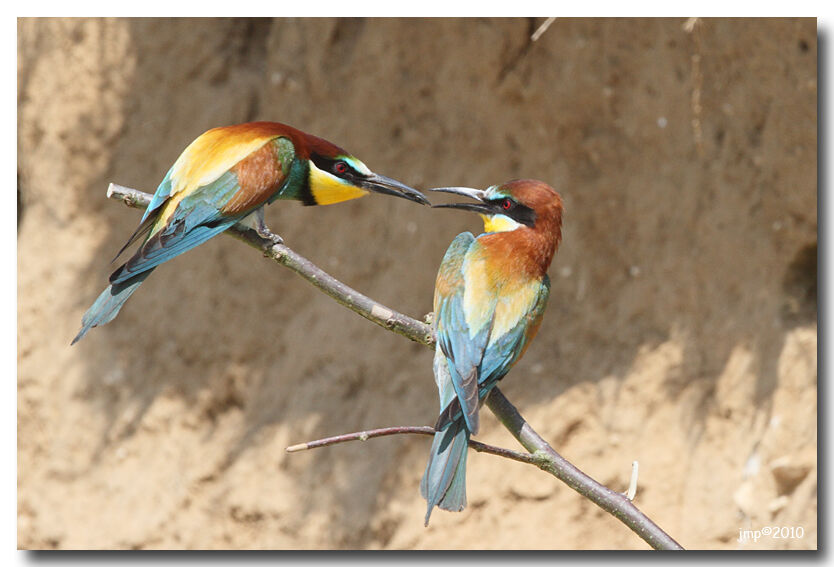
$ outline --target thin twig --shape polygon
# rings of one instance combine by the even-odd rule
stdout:
[[[554,21],[555,21],[556,17],[548,17],[536,30],[531,36],[531,41],[535,42],[543,35]]]
[[[498,388],[494,388],[484,403],[531,454],[520,461],[529,462],[550,473],[593,502],[619,519],[655,549],[684,549],[653,522],[622,494],[609,489],[592,479],[561,456],[533,430]],[[371,299],[340,282],[288,247],[261,236],[254,229],[242,224],[236,224],[228,232],[263,252],[266,256],[291,269],[343,305],[383,327],[432,348],[435,341],[433,330],[428,325],[397,312]],[[107,193],[107,197],[121,200],[130,207],[147,207],[152,195],[111,183]]]
[[[432,426],[397,426],[343,434],[289,446],[285,450],[290,453],[330,446],[353,441],[365,441],[372,438],[402,434],[412,434],[433,435],[437,432]],[[469,439],[469,447],[478,452],[487,453],[530,464],[537,464],[537,458],[533,455],[510,450]]]
[[[700,30],[702,23],[702,18],[692,17],[687,19],[683,26],[684,31],[692,36],[694,40],[695,51],[691,56],[691,79],[692,83],[691,102],[693,135],[696,148],[700,157],[704,157],[703,136],[701,121],[702,107],[701,99],[703,84],[703,75],[701,65],[701,35]]]
[[[636,495],[639,469],[638,461],[634,460],[632,464],[632,473],[630,481],[629,486],[626,493],[625,492],[626,497],[629,501],[633,501]]]
[[[296,444],[288,447],[284,450],[291,453],[333,445],[353,441],[365,441],[372,438],[386,436],[401,434],[414,434],[433,435],[436,431],[430,426],[397,426],[363,431],[338,435],[304,443]]]

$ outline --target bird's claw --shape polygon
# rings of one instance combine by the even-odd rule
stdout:
[[[272,232],[265,223],[264,211],[262,206],[249,216],[248,215],[246,224],[252,228],[262,238],[270,241],[274,245],[283,244],[283,239],[279,235]]]
[[[256,232],[257,232],[259,236],[272,242],[273,245],[279,245],[284,243],[283,238],[279,235],[272,232],[264,226],[256,228]]]

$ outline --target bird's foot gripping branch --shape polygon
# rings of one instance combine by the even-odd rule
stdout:
[[[529,453],[523,453],[486,445],[470,440],[470,446],[475,450],[494,454],[534,465],[556,477],[573,489],[621,521],[652,547],[661,550],[682,550],[681,546],[635,506],[628,496],[605,487],[585,474],[557,453],[524,419],[496,386],[485,400],[485,404]],[[341,304],[377,324],[414,341],[434,348],[435,336],[431,327],[385,306],[352,289],[325,272],[284,244],[276,244],[272,238],[260,235],[254,228],[238,222],[227,232],[259,250],[266,256],[295,272]],[[399,427],[348,434],[313,442],[298,444],[287,449],[292,452],[348,441],[369,439],[376,436],[410,433],[434,435],[434,427]],[[152,196],[137,190],[111,184],[106,196],[120,200],[132,207],[144,208],[150,203]]]

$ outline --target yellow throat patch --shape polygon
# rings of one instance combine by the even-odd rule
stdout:
[[[486,233],[499,232],[506,232],[514,230],[520,227],[521,224],[510,218],[504,215],[499,214],[493,215],[488,215],[480,214],[484,222],[484,230]]]
[[[337,203],[362,197],[366,195],[368,191],[349,184],[330,174],[316,167],[317,166],[310,160],[309,186],[313,197],[318,205],[325,205]]]

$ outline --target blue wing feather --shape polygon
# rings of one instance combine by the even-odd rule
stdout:
[[[227,229],[245,215],[227,217],[219,211],[232,197],[239,188],[236,175],[232,172],[227,172],[215,181],[184,198],[180,202],[174,215],[163,228],[154,233],[128,262],[111,275],[110,284],[117,284],[125,281],[140,273],[151,269],[199,245]]]
[[[463,277],[463,268],[466,257],[475,241],[474,237],[469,232],[458,235],[447,250],[440,268],[439,279],[443,279],[442,291],[436,299],[436,314],[438,344],[446,358],[452,383],[461,405],[467,427],[472,434],[477,433],[479,428],[478,411],[478,396],[479,368],[484,350],[489,340],[489,330],[492,325],[486,325],[472,338],[463,307],[465,281]]]
[[[145,211],[138,227],[128,240],[117,253],[111,262],[116,260],[128,247],[150,232],[157,219],[161,206],[166,202],[170,195],[171,187],[172,183],[170,178],[171,174],[170,169],[158,187]]]
[[[172,185],[172,181],[171,177],[173,169],[173,166],[166,174],[156,191],[147,207],[141,221],[145,221],[153,211],[157,210],[170,196]]]
[[[550,287],[550,279],[545,275],[536,301],[533,306],[519,321],[514,327],[500,337],[494,338],[483,351],[483,355],[479,363],[479,376],[478,401],[483,400],[500,379],[508,373],[511,368],[517,361],[523,351],[530,337],[529,333],[532,328],[538,327],[544,312],[549,295]],[[459,397],[443,408],[435,426],[438,430],[448,426],[461,416],[461,401]]]
[[[530,329],[538,327],[544,312],[549,295],[550,285],[550,279],[545,275],[536,300],[532,307],[525,315],[521,317],[516,325],[502,336],[497,338],[487,349],[481,365],[481,389],[488,388],[480,397],[485,396],[489,389],[508,372],[518,359],[528,342]]]

